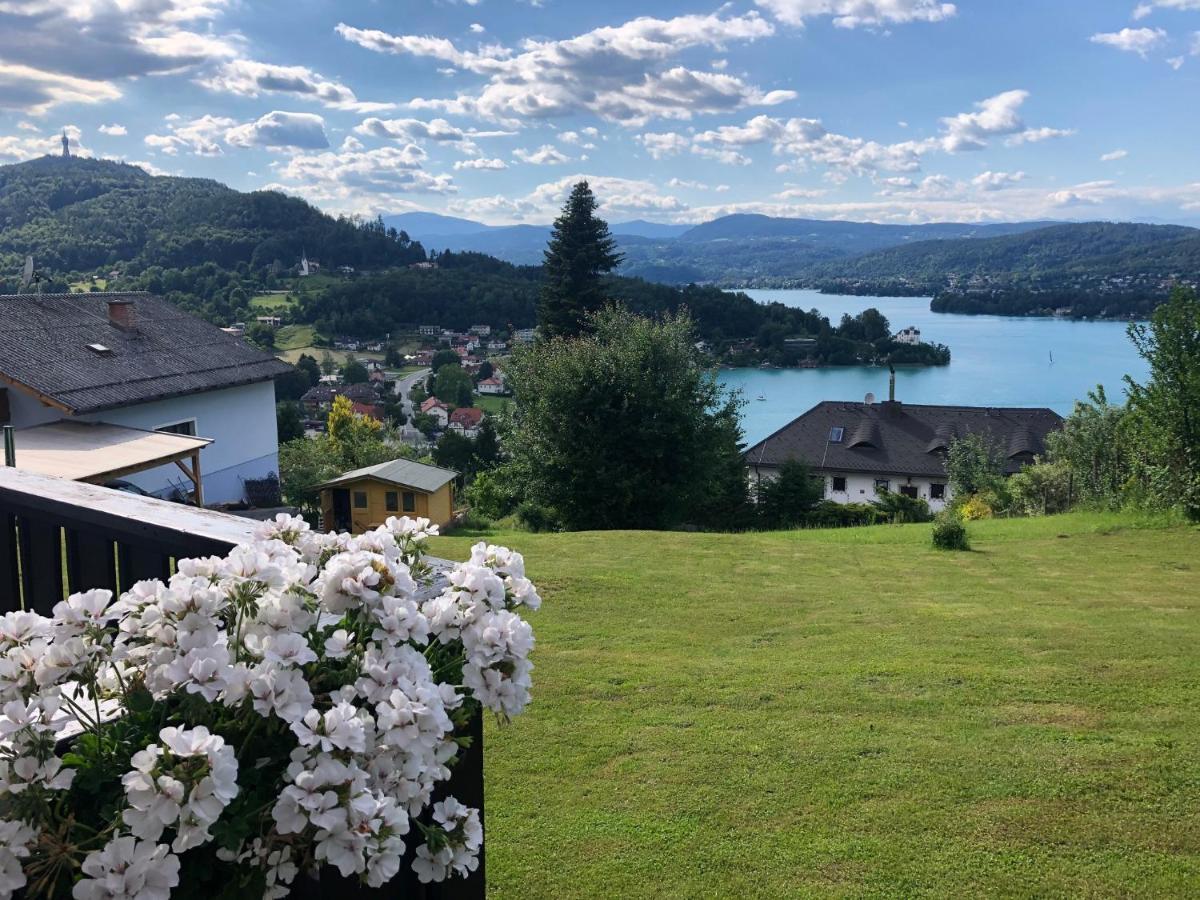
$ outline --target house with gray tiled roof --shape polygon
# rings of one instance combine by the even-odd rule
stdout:
[[[290,367],[270,355],[148,293],[106,293],[48,294],[0,295],[0,424],[13,425],[18,468],[23,444],[53,448],[54,424],[68,422],[58,430],[70,435],[73,449],[82,447],[99,462],[91,469],[104,471],[104,454],[119,456],[111,442],[114,427],[125,430],[131,447],[139,434],[173,434],[208,439],[198,458],[207,504],[242,500],[245,481],[279,471],[273,378]],[[119,475],[150,493],[165,494],[188,483],[173,460],[166,464]],[[110,442],[87,449],[88,425],[101,425]],[[25,439],[23,429],[42,428]]]
[[[1062,418],[1049,408],[976,407],[906,404],[891,400],[879,403],[824,401],[744,452],[744,458],[753,484],[776,477],[780,468],[788,459],[803,462],[824,484],[824,498],[841,503],[874,502],[884,490],[926,500],[936,512],[952,499],[945,463],[951,442],[971,434],[980,434],[1004,458],[1006,474],[1013,474],[1045,452],[1045,436],[1061,427]]]

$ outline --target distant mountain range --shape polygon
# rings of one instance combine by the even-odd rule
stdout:
[[[696,225],[674,225],[637,220],[613,223],[609,226],[626,258],[621,273],[667,283],[709,282],[728,286],[771,283],[807,277],[817,266],[834,260],[858,257],[873,251],[934,239],[975,239],[1022,233],[1050,225],[1049,221],[995,224],[943,223],[924,225],[894,225],[734,214]],[[384,217],[385,224],[403,230],[429,250],[479,251],[517,264],[539,264],[550,232],[550,225],[490,226],[470,220],[421,212]]]

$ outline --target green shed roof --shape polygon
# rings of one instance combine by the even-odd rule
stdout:
[[[342,486],[358,480],[371,479],[432,493],[459,476],[455,471],[402,458],[348,472],[319,486],[320,489]]]

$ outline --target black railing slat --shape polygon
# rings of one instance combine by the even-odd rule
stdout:
[[[70,591],[77,592],[98,588],[104,588],[118,593],[115,568],[115,544],[113,537],[91,531],[68,529],[66,543],[68,559],[67,569]]]
[[[58,524],[41,519],[22,516],[19,522],[21,557],[21,578],[26,609],[50,616],[53,606],[63,599],[62,533]]]
[[[137,581],[152,579],[169,580],[171,552],[159,545],[140,543],[131,545],[122,543],[118,548],[119,573],[122,590],[127,590]]]
[[[0,509],[0,614],[18,610],[20,606],[20,588],[18,578],[17,522],[15,515]]]

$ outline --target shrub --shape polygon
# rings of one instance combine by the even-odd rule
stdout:
[[[959,509],[959,514],[962,519],[970,521],[992,518],[994,514],[994,509],[988,498],[981,494],[972,494]]]
[[[465,491],[465,498],[472,511],[485,518],[494,520],[503,518],[513,512],[516,502],[511,483],[503,469],[478,473]]]
[[[874,504],[884,519],[894,524],[915,523],[929,522],[933,517],[928,504],[924,499],[907,496],[903,494],[888,491],[883,493]]]
[[[933,547],[944,550],[954,550],[965,551],[970,549],[966,525],[961,518],[951,510],[944,510],[935,517],[932,532]]]
[[[561,524],[556,514],[548,508],[534,501],[523,501],[517,508],[516,515],[521,525],[530,531],[535,532],[552,531],[561,529]]]
[[[759,486],[759,500],[757,506],[762,526],[769,529],[784,529],[797,527],[803,524],[808,513],[822,498],[824,491],[824,483],[820,477],[814,477],[806,465],[796,460],[788,460],[781,466],[776,478],[762,481]]]
[[[881,514],[877,507],[870,504],[855,503],[843,504],[827,500],[816,503],[806,516],[803,524],[808,527],[846,527],[865,526],[877,524],[881,521]]]

